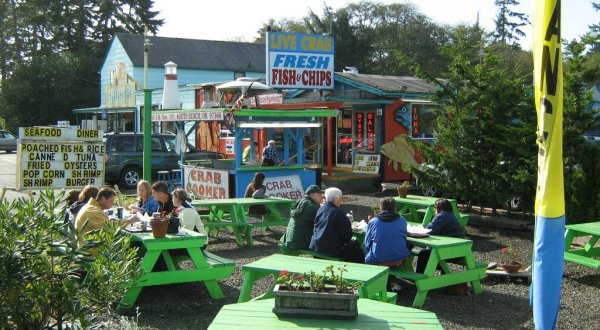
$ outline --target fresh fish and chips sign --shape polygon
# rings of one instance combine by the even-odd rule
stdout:
[[[266,49],[267,57],[267,70],[266,75],[268,79],[267,84],[273,88],[298,89],[334,89],[334,38],[330,35],[319,35],[283,32],[268,32],[267,37]]]

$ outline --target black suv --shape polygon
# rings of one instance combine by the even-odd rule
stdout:
[[[130,189],[135,188],[143,173],[143,133],[108,133],[104,135],[106,145],[105,181],[113,183],[119,182],[122,188]],[[176,145],[176,136],[172,134],[164,134],[152,133],[152,173],[155,178],[156,171],[178,169],[180,157],[175,151]],[[188,142],[184,160],[200,161],[208,165],[212,164],[212,159],[223,159],[224,155],[219,153],[202,151],[198,150]]]

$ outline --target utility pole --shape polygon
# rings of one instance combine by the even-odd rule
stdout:
[[[144,118],[144,124],[143,135],[144,139],[143,158],[143,179],[151,183],[152,150],[151,146],[152,140],[152,123],[151,119],[152,111],[152,90],[148,88],[148,72],[148,59],[149,51],[152,45],[148,36],[148,27],[145,25],[144,34]]]

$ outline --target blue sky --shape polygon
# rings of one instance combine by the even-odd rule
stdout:
[[[243,0],[215,1],[181,0],[155,0],[155,9],[161,10],[161,17],[165,19],[165,24],[159,31],[158,36],[214,40],[229,40],[252,41],[256,35],[256,31],[270,18],[278,19],[285,18],[300,18],[307,15],[309,8],[318,14],[322,14],[323,2],[335,9],[357,1],[337,0],[259,0],[255,1]],[[474,23],[479,12],[480,24],[489,31],[494,29],[494,18],[497,11],[493,0],[411,0],[409,1],[379,1],[383,3],[410,2],[416,5],[423,13],[439,23],[455,24],[460,23]],[[563,39],[571,40],[585,33],[589,25],[600,23],[600,12],[594,11],[591,0],[562,0],[562,28]],[[521,0],[519,5],[514,11],[528,14],[531,21],[534,0]],[[524,49],[531,49],[531,25],[523,28],[528,35],[520,41]]]

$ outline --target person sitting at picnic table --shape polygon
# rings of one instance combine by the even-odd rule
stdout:
[[[454,216],[451,203],[446,199],[437,199],[435,203],[435,210],[436,214],[430,223],[425,227],[432,230],[428,233],[431,235],[436,235],[460,238],[464,238],[465,234],[463,229],[458,219]],[[416,271],[423,274],[431,253],[431,249],[422,249],[418,255]]]
[[[342,191],[337,188],[327,188],[325,191],[325,202],[318,210],[316,215],[313,233],[309,247],[311,251],[331,257],[340,258],[345,261],[362,263],[364,260],[364,256],[360,247],[356,241],[352,241],[352,229],[350,220],[347,217],[345,212],[340,208],[341,204]]]
[[[312,185],[307,188],[303,197],[294,204],[290,213],[290,219],[286,231],[280,240],[281,245],[288,249],[294,250],[299,249],[304,250],[308,249],[313,234],[315,218],[318,210],[323,200],[323,191],[318,185]]]
[[[172,196],[169,192],[167,183],[162,181],[158,181],[151,186],[152,191],[152,195],[157,202],[159,206],[157,210],[161,215],[166,216],[170,214],[173,211],[174,207],[173,203]]]
[[[244,149],[242,155],[242,161],[244,164],[255,165],[259,165],[258,143],[256,142],[253,143],[254,149],[254,158],[255,159],[251,160],[251,154],[252,144],[250,144],[246,147]]]
[[[74,224],[78,215],[78,214],[83,207],[91,198],[95,198],[97,195],[99,190],[96,186],[92,185],[86,185],[80,192],[78,196],[78,200],[70,205],[68,210],[69,218]]]
[[[406,238],[407,234],[407,223],[405,218],[396,213],[396,205],[395,200],[391,197],[384,197],[379,200],[380,213],[371,219],[368,223],[364,242],[365,258],[365,263],[392,267],[402,265],[406,258],[410,256],[410,251],[408,247]],[[400,292],[401,288],[393,275],[388,278],[388,291]]]
[[[274,140],[270,140],[269,142],[268,140],[268,145],[263,149],[262,158],[263,156],[262,165],[265,166],[277,166],[282,165],[283,161],[281,156],[279,152],[276,148],[276,143]]]
[[[129,206],[128,209],[133,212],[139,212],[143,214],[145,213],[151,216],[155,212],[157,212],[159,206],[157,201],[153,198],[151,186],[149,182],[145,180],[140,180],[137,185],[137,199],[135,204]]]
[[[245,191],[244,198],[254,198],[259,199],[268,197],[266,194],[266,186],[263,184],[265,179],[265,174],[262,172],[256,172],[253,179],[247,187]],[[249,208],[249,213],[253,215],[260,216],[265,215],[267,212],[265,205],[251,205]]]
[[[396,212],[396,205],[395,200],[391,197],[385,197],[379,200],[380,209],[380,213],[371,219],[368,224],[364,243],[364,247],[366,252],[365,263],[392,266],[401,265],[410,254],[407,244],[406,238],[407,234],[407,224],[405,219]]]
[[[108,218],[104,211],[113,207],[115,198],[117,194],[111,187],[104,187],[99,190],[96,197],[91,197],[87,203],[82,207],[77,216],[75,223],[78,234],[78,243],[82,244],[84,235],[89,232],[94,230],[103,229],[104,223]],[[123,223],[124,224],[129,224],[134,223],[137,219],[120,220],[112,219]]]
[[[188,195],[186,191],[182,189],[176,189],[173,193],[173,204],[183,227],[189,230],[196,231],[196,232],[205,233],[204,227],[199,214],[191,204],[191,199]]]

